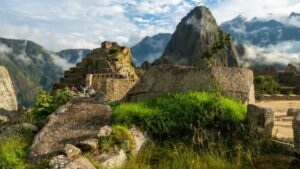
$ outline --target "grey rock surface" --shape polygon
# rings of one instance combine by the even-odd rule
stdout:
[[[250,103],[250,104],[255,102],[254,93],[253,77],[253,73],[250,69],[234,68],[222,67],[200,68],[191,67],[175,65],[160,65],[162,66],[151,67],[141,78],[139,82],[129,91],[124,99],[126,101],[135,101],[163,95],[170,93],[179,92],[211,91],[219,91],[223,94],[231,97],[238,101],[245,103]]]
[[[48,123],[44,127],[35,137],[32,145],[30,150],[29,159],[33,161],[38,161],[42,159],[46,159],[50,155],[56,153],[60,151],[64,148],[65,144],[69,144],[76,145],[82,141],[92,138],[96,138],[99,128],[106,125],[110,122],[111,113],[108,109],[108,106],[102,103],[94,102],[89,98],[84,99],[80,99],[70,102],[64,106],[60,107],[57,111],[48,117]]]
[[[1,66],[0,67],[0,108],[2,108],[8,111],[15,111],[18,109],[18,105],[16,96],[14,88],[8,71],[5,67]]]
[[[74,159],[78,157],[81,153],[81,150],[78,148],[70,144],[66,144],[64,148],[63,149],[63,153],[70,159]]]
[[[78,145],[77,143],[77,147],[79,147],[82,151],[86,152],[87,151],[97,150],[99,146],[99,140],[97,139],[86,139],[88,140],[81,141]]]
[[[247,108],[247,116],[251,126],[252,130],[258,134],[260,136],[266,137],[270,137],[272,136],[272,132],[274,125],[274,112],[269,108],[264,108],[249,104]]]
[[[203,6],[195,7],[195,8],[185,16],[177,26],[176,31],[175,31],[166,47],[162,57],[170,60],[176,64],[180,64],[200,67],[204,67],[208,66],[208,65],[203,58],[203,54],[209,50],[218,43],[220,39],[224,38],[226,35],[218,25],[215,19],[209,9]],[[238,65],[237,60],[238,54],[235,46],[231,40],[229,40],[229,44],[225,44],[225,48],[219,49],[215,55],[216,61],[213,65],[216,66],[225,66],[234,67]]]

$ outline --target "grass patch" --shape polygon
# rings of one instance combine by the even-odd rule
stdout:
[[[25,167],[24,159],[27,155],[27,151],[26,151],[28,147],[27,140],[24,139],[18,136],[11,136],[9,137],[1,137],[0,140],[0,168],[3,169],[24,169]]]
[[[229,134],[239,128],[242,123],[246,122],[246,105],[238,103],[228,98],[213,93],[201,92],[195,92],[193,93],[171,94],[161,97],[133,103],[125,103],[114,106],[113,117],[113,122],[116,124],[121,124],[126,126],[130,126],[134,124],[140,127],[151,134],[153,138],[162,139],[173,139],[186,137],[191,138],[194,134],[196,128],[203,128],[216,129],[221,133]]]
[[[29,112],[28,114],[27,121],[31,122],[32,123],[36,123],[47,118],[50,114],[54,113],[59,107],[65,104],[71,99],[72,95],[72,94],[67,88],[65,89],[55,91],[57,92],[51,93],[43,90],[39,90],[39,95],[37,96],[36,103],[31,107]]]
[[[175,145],[171,147],[160,146],[153,143],[149,143],[146,148],[139,153],[137,157],[130,160],[120,169],[153,169],[151,168],[160,169],[170,169],[168,168],[177,169],[212,169],[210,168],[217,169],[237,169],[242,168],[240,159],[237,158],[230,161],[224,157],[216,153],[210,152],[202,152],[200,153],[195,151],[195,150],[184,145]]]

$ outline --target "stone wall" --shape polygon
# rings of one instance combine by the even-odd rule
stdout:
[[[156,96],[160,96],[168,93],[175,92],[203,91],[221,91],[223,94],[228,95],[238,101],[246,103],[255,103],[254,93],[253,76],[253,72],[249,69],[221,67],[203,68],[198,68],[175,65],[162,65],[157,67],[153,67],[143,75],[139,82],[129,91],[125,99],[127,101],[134,101],[152,97]]]
[[[107,79],[106,84],[106,99],[113,101],[117,101],[123,99],[123,98],[131,88],[135,85],[137,81],[136,80],[128,79]]]
[[[137,81],[136,79],[131,79],[125,78],[119,75],[111,74],[88,74],[86,82],[86,86],[90,86],[94,88],[94,89],[98,91],[102,91],[105,95],[105,98],[109,100],[114,101],[121,100],[134,85]]]
[[[0,109],[2,108],[8,111],[12,111],[17,110],[18,106],[16,96],[12,83],[8,70],[4,67],[0,66]]]

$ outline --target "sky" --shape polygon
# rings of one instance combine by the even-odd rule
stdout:
[[[76,48],[95,48],[99,47],[101,42],[106,40],[115,41],[123,45],[131,47],[137,43],[146,36],[151,36],[160,33],[173,33],[177,25],[186,14],[196,6],[203,5],[209,7],[219,24],[240,15],[250,18],[256,17],[277,16],[289,15],[292,11],[300,12],[300,0],[0,0],[0,37],[16,39],[25,39],[34,41],[53,51],[59,51],[63,49]]]

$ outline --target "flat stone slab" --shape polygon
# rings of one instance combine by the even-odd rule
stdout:
[[[54,113],[48,117],[48,122],[45,126],[35,137],[31,150],[29,157],[31,161],[38,161],[45,158],[49,157],[49,155],[61,152],[66,144],[76,145],[80,142],[90,138],[96,138],[99,130],[102,126],[109,124],[111,115],[111,110],[109,106],[102,103],[94,102],[89,98],[81,100],[71,103],[71,102],[61,107]]]

